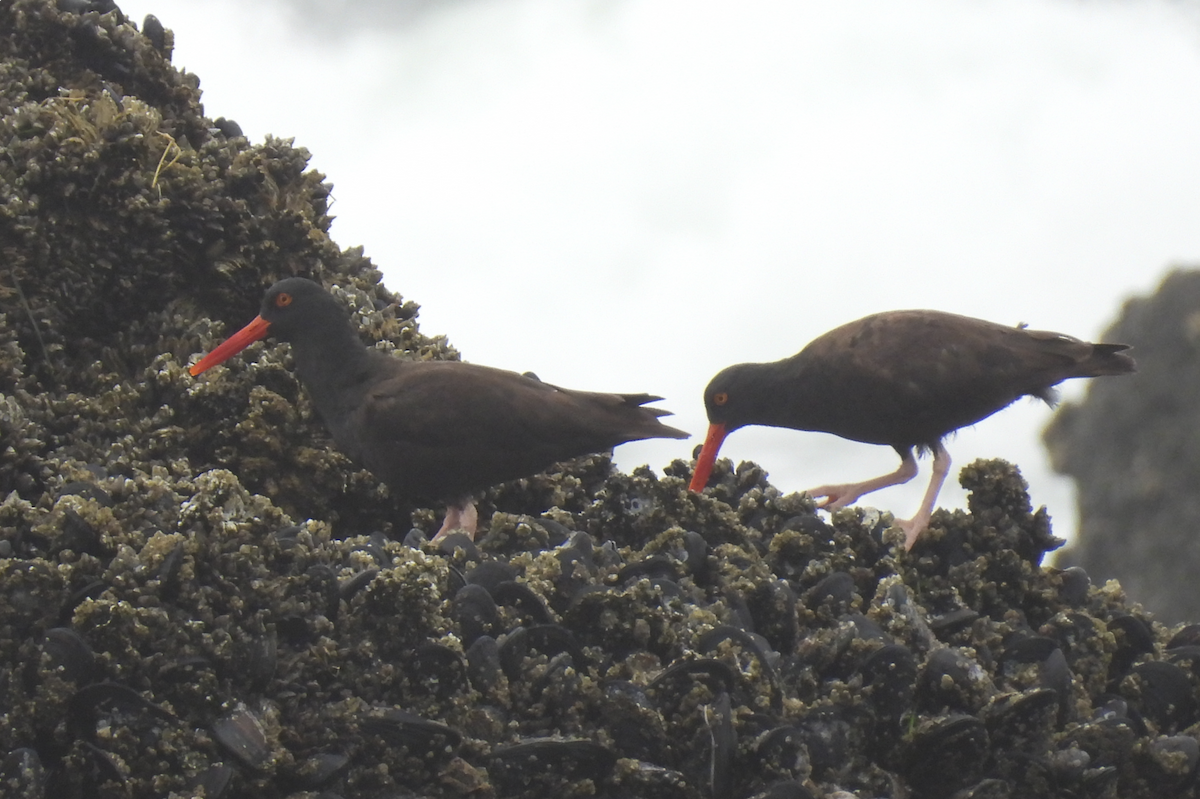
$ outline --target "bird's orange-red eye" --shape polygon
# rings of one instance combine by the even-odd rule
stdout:
[[[714,395],[713,400],[716,405],[723,405],[727,403],[729,398],[728,394],[725,392],[719,392]]]
[[[293,302],[293,297],[290,293],[282,292],[275,297],[275,305],[280,308],[289,306]]]

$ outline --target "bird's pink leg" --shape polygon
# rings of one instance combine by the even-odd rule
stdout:
[[[443,523],[432,540],[438,541],[454,530],[462,530],[473,540],[475,535],[478,519],[477,509],[472,499],[468,498],[459,504],[447,506]]]
[[[916,476],[918,467],[911,450],[903,454],[901,464],[894,472],[859,483],[850,484],[824,485],[805,492],[814,497],[825,497],[823,501],[818,504],[819,508],[834,510],[848,506],[864,495],[883,488],[904,483]]]
[[[928,526],[937,497],[949,471],[952,459],[939,441],[934,450],[933,467],[933,473],[919,510],[910,520],[899,520],[895,523],[906,533],[905,549],[910,551],[921,532]]]

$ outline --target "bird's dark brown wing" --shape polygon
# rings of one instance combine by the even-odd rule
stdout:
[[[840,402],[830,411],[834,418],[829,431],[864,442],[930,446],[951,430],[980,421],[1026,394],[1052,400],[1052,386],[1068,378],[1132,371],[1132,359],[1111,351],[1112,345],[1095,345],[1056,333],[1003,326],[982,320],[934,311],[898,311],[871,316],[837,329],[814,341],[797,357]]]
[[[354,420],[364,464],[397,491],[426,496],[448,497],[537,472],[555,462],[579,455],[607,450],[626,441],[654,437],[683,437],[687,434],[659,423],[660,410],[639,407],[651,397],[569,391],[512,372],[457,362],[398,362],[371,387]]]

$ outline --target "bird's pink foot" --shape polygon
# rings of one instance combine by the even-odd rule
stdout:
[[[805,492],[814,498],[821,497],[826,498],[817,504],[819,509],[835,510],[849,506],[865,495],[884,488],[904,483],[913,478],[917,473],[917,464],[910,450],[902,453],[901,465],[893,472],[858,483],[826,485]]]
[[[448,535],[455,530],[460,530],[468,535],[474,541],[478,520],[477,508],[472,500],[469,499],[460,504],[447,506],[443,523],[432,540],[436,542]]]
[[[903,520],[896,520],[893,524],[903,530],[905,534],[905,550],[910,551],[921,533],[927,528],[929,521],[929,515],[918,513],[919,514],[911,519]]]
[[[836,510],[848,506],[853,503],[866,492],[861,491],[863,484],[851,484],[824,485],[804,492],[815,499],[822,498],[817,504],[819,509]]]

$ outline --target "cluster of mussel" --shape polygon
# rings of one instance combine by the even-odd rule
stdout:
[[[719,471],[716,498],[691,495],[683,488],[688,465],[677,461],[664,477],[612,473],[576,512],[557,510],[537,516],[496,511],[478,543],[457,535],[434,544],[416,529],[402,542],[379,534],[334,540],[319,522],[293,526],[227,474],[215,473],[180,492],[180,533],[153,536],[137,551],[103,536],[104,480],[64,487],[51,523],[29,526],[4,562],[2,630],[20,641],[0,674],[10,725],[0,793],[15,797],[199,796],[218,797],[598,796],[679,799],[865,797],[1154,797],[1194,795],[1200,755],[1200,624],[1166,632],[1129,608],[1116,587],[1094,587],[1080,569],[1042,569],[1040,555],[1054,545],[1044,513],[1030,513],[1020,477],[1001,461],[964,469],[972,513],[942,513],[911,554],[872,512],[842,511],[826,523],[797,495],[779,496],[755,466]],[[519,485],[492,493],[495,505],[518,504]],[[578,468],[595,474],[596,458]]]

